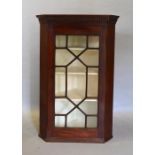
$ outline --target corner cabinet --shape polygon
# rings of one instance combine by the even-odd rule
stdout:
[[[112,124],[113,102],[113,82],[114,60],[114,46],[115,26],[118,16],[112,15],[36,15],[40,22],[40,131],[39,136],[46,141],[53,142],[97,142],[102,143],[112,138]]]

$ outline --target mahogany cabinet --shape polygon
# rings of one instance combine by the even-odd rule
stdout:
[[[102,143],[112,138],[113,102],[113,83],[114,61],[114,48],[115,24],[119,16],[111,15],[37,15],[40,22],[40,127],[39,136],[46,141],[52,142],[98,142]]]

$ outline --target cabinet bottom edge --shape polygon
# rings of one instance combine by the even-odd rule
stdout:
[[[103,138],[71,138],[57,137],[43,137],[40,135],[38,136],[46,142],[59,142],[74,143],[104,143],[108,141],[114,137],[112,136],[111,136],[105,139]]]

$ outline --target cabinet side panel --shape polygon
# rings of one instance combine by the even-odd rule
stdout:
[[[99,63],[99,92],[98,90],[99,94],[98,98],[99,102],[99,107],[98,111],[99,113],[98,126],[99,128],[98,133],[98,137],[105,139],[104,138],[104,133],[105,121],[104,123],[105,114],[104,109],[105,111],[105,99],[106,83],[106,72],[105,68],[106,64],[106,36],[105,38],[106,31],[106,27],[103,27],[101,32],[100,41],[100,46]]]
[[[106,86],[105,102],[104,113],[104,118],[105,116],[104,121],[105,126],[104,131],[104,137],[106,141],[112,137],[113,115],[113,85],[114,67],[114,51],[115,33],[115,25],[110,24],[110,25],[107,26],[106,39],[106,84],[105,82]]]
[[[48,72],[48,64],[47,60],[48,56],[47,49],[47,25],[45,23],[41,23],[40,28],[40,131],[39,136],[43,138],[45,138],[47,136],[47,132],[48,116],[47,110],[48,104]]]

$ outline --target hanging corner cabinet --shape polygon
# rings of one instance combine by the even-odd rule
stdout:
[[[46,141],[53,142],[98,142],[102,143],[112,138],[113,89],[114,58],[114,48],[115,24],[119,16],[111,15],[36,15],[40,22],[40,127],[39,136]]]

